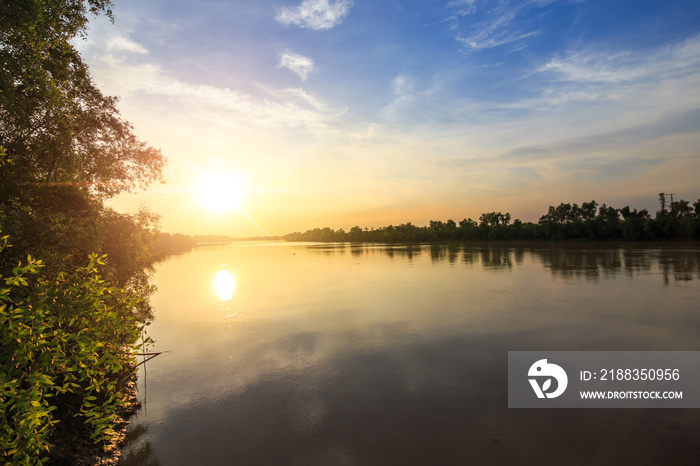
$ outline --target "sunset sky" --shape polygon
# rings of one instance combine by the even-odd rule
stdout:
[[[475,218],[486,211],[509,211],[513,217],[535,222],[553,204],[588,201],[656,210],[658,192],[676,193],[674,197],[694,201],[700,197],[700,6],[698,0],[632,1],[604,0],[464,0],[460,1],[362,0],[199,0],[115,0],[115,25],[104,18],[93,19],[87,39],[76,42],[98,86],[107,94],[119,96],[121,114],[135,126],[137,135],[167,155],[166,183],[114,200],[118,210],[133,211],[142,203],[161,215],[162,230],[189,234],[216,233],[243,236],[281,234],[323,226],[348,229],[354,225],[373,227],[410,222],[421,226],[432,220]],[[230,212],[219,212],[207,203],[219,182],[233,198]]]

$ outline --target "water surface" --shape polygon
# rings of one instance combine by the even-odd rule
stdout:
[[[133,420],[121,465],[434,465],[491,464],[693,464],[700,456],[700,409],[598,409],[520,410],[507,408],[507,351],[525,350],[700,350],[700,249],[694,244],[616,245],[393,245],[237,243],[200,249],[171,258],[159,266],[154,280],[159,289],[153,300],[157,316],[148,333],[157,341],[154,350],[169,352],[149,361],[140,374],[139,389],[144,407]]]

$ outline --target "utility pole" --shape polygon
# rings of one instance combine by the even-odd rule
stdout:
[[[673,197],[676,193],[659,193],[659,200],[661,207],[661,211],[665,213],[666,207],[666,196],[670,196],[670,209],[672,213],[673,211]]]

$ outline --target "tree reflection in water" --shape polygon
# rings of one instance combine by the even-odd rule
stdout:
[[[454,243],[419,245],[414,244],[394,245],[352,243],[331,243],[308,246],[309,250],[326,254],[343,253],[347,250],[355,257],[371,254],[382,253],[392,258],[398,255],[411,259],[427,253],[433,262],[461,263],[471,265],[480,264],[484,269],[499,270],[508,269],[522,265],[526,256],[532,256],[555,275],[564,279],[571,278],[593,280],[617,278],[620,274],[631,277],[641,273],[649,273],[655,266],[660,270],[665,285],[700,278],[700,249],[679,248],[663,243],[548,243],[544,247],[536,243],[507,245],[495,244]]]

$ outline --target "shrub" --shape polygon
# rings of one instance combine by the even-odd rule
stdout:
[[[133,375],[135,364],[134,349],[138,347],[142,324],[133,315],[139,299],[135,293],[123,288],[115,288],[101,278],[98,270],[104,263],[105,256],[91,255],[86,266],[59,273],[53,279],[37,278],[43,263],[28,256],[26,264],[15,267],[12,276],[4,278],[4,287],[0,288],[0,326],[2,330],[0,360],[0,455],[9,464],[41,464],[47,461],[52,445],[52,437],[59,431],[70,430],[90,437],[94,443],[105,445],[113,433],[112,426],[118,411],[125,401],[121,388]],[[2,237],[0,252],[7,246],[7,237]]]

